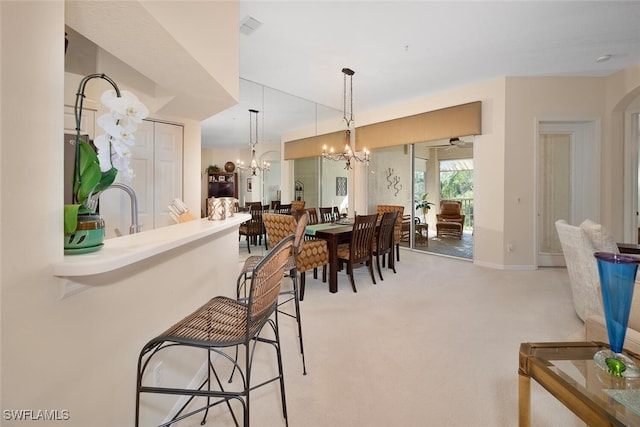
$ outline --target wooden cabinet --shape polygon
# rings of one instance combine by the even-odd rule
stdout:
[[[238,180],[237,173],[208,172],[208,197],[238,197]]]

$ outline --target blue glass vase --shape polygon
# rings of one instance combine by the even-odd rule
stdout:
[[[631,359],[621,354],[623,347],[629,317],[637,270],[640,259],[615,253],[597,252],[594,255],[597,261],[608,337],[611,351],[598,352],[594,358],[598,366],[616,376],[635,376],[639,374]]]

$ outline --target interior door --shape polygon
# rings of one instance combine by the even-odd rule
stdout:
[[[143,120],[136,131],[134,144],[131,149],[131,158],[130,165],[134,172],[134,178],[128,181],[119,174],[117,180],[133,188],[137,201],[138,224],[141,232],[164,226],[174,224],[168,214],[168,205],[175,198],[182,198],[183,126],[147,120]],[[105,233],[107,238],[128,234],[132,223],[131,200],[127,193],[118,189],[108,189],[100,196],[100,211],[105,221]]]
[[[169,216],[168,207],[172,200],[176,198],[183,199],[182,185],[183,145],[183,127],[166,123],[156,122],[154,130],[154,219],[154,228],[174,224],[174,222]]]
[[[560,242],[555,229],[555,221],[563,219],[572,224],[578,224],[587,218],[599,222],[599,201],[600,197],[598,148],[595,143],[593,122],[540,122],[538,140],[538,192],[537,209],[538,213],[537,230],[538,266],[565,266]]]

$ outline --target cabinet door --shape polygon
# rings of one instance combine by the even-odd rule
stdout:
[[[173,199],[178,198],[183,199],[182,184],[183,127],[164,123],[155,123],[155,146],[154,169],[154,179],[155,183],[154,190],[154,224],[156,228],[168,225],[174,224],[168,213],[168,206]]]

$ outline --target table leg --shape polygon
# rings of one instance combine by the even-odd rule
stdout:
[[[337,240],[334,236],[333,238],[327,239],[327,243],[329,255],[329,289],[331,293],[336,293],[338,290],[337,281],[338,283],[338,271],[337,248]]]
[[[519,427],[530,427],[530,377],[519,372]]]

